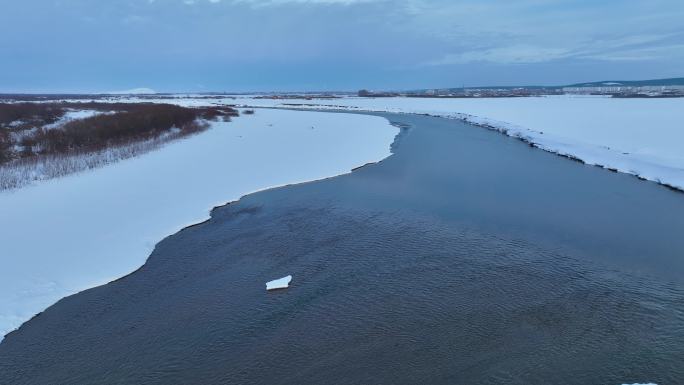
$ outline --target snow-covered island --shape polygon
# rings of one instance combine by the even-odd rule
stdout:
[[[36,183],[22,188],[0,192],[0,307],[0,338],[63,297],[113,280],[132,272],[143,264],[157,242],[184,227],[207,219],[211,208],[236,200],[248,193],[277,186],[320,179],[345,173],[360,165],[381,160],[390,155],[390,145],[399,130],[382,118],[362,115],[274,110],[265,109],[234,119],[231,123],[214,122],[209,130],[164,145],[154,151],[86,171]]]

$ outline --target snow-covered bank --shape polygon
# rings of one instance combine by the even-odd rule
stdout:
[[[684,142],[684,98],[650,99],[633,99],[597,97],[559,97],[445,99],[425,98],[360,98],[354,97],[331,100],[282,100],[239,98],[229,102],[260,106],[307,108],[344,108],[354,110],[381,111],[428,114],[464,120],[474,124],[501,131],[511,136],[519,137],[545,150],[577,158],[589,164],[598,165],[675,187],[684,190],[684,152],[681,147]]]
[[[201,134],[174,142],[156,151],[93,170],[39,183],[22,189],[0,193],[0,321],[0,336],[9,332],[62,297],[119,278],[141,266],[157,242],[185,226],[205,220],[211,208],[239,198],[244,194],[274,186],[319,179],[348,172],[353,168],[389,156],[391,143],[398,130],[382,118],[361,115],[271,110],[260,110],[254,115],[246,115],[228,123],[215,123],[213,128]]]
[[[37,181],[52,179],[103,166],[140,155],[144,153],[156,150],[170,142],[185,137],[181,131],[177,129],[162,134],[156,138],[119,146],[111,147],[100,151],[90,152],[85,151],[79,154],[70,154],[64,155],[60,154],[43,156],[38,159],[22,159],[14,162],[10,165],[0,165],[0,191],[18,188],[28,185]]]

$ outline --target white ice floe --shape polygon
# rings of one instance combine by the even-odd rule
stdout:
[[[229,102],[258,106],[336,109],[347,109],[355,111],[375,111],[428,114],[461,120],[502,132],[510,136],[521,138],[544,150],[577,158],[589,164],[601,166],[679,188],[684,190],[684,152],[681,147],[684,142],[684,98],[619,98],[584,96],[550,96],[545,97],[489,98],[368,98],[348,97],[337,99],[297,99],[279,100],[242,97]]]
[[[266,289],[267,291],[288,288],[292,278],[291,274],[287,276],[276,280],[274,280],[266,283]]]
[[[253,115],[246,115],[225,123],[214,123],[212,128],[200,134],[170,143],[158,150],[92,170],[38,183],[16,190],[0,192],[0,337],[65,296],[105,283],[130,273],[142,265],[158,241],[186,226],[206,220],[211,208],[238,199],[245,194],[275,186],[314,180],[350,172],[354,168],[369,162],[378,161],[390,155],[390,144],[399,130],[382,118],[362,115],[274,110],[259,110]]]

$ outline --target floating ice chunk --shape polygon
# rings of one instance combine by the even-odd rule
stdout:
[[[292,279],[292,275],[288,275],[288,276],[275,280],[266,283],[266,289],[269,290],[284,289],[289,287],[289,283],[290,283]]]
[[[266,283],[266,287],[267,291],[279,289],[284,289],[289,287],[289,283],[290,283],[292,279],[292,275],[288,275],[288,276],[275,280]]]

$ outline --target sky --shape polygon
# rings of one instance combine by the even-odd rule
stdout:
[[[678,0],[96,0],[0,0],[0,92],[111,92],[144,87],[161,92],[348,91],[361,89],[392,90],[497,85],[558,85],[601,80],[633,80],[684,76],[684,1]]]

